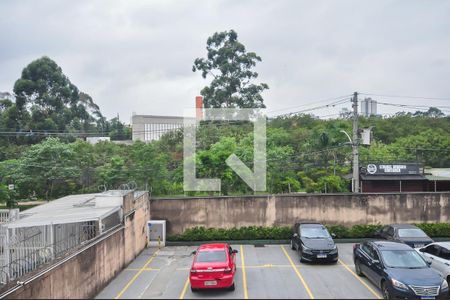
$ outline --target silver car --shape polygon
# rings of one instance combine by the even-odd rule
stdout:
[[[450,283],[450,242],[436,242],[428,245],[422,248],[416,249],[425,259],[431,266],[431,267],[437,271]]]

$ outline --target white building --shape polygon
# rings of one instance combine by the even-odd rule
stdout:
[[[367,117],[374,115],[377,115],[377,101],[374,100],[370,98],[365,98],[365,99],[361,101],[361,112],[362,116]]]

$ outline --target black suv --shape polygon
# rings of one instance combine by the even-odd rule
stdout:
[[[407,224],[394,224],[392,225],[387,225],[377,232],[376,235],[377,237],[391,241],[399,242],[404,243],[408,245],[413,248],[420,248],[426,246],[434,241],[424,232],[419,228],[413,225]]]
[[[319,223],[295,223],[293,230],[293,234],[291,240],[291,249],[298,251],[300,258],[300,262],[310,261],[311,262],[315,261],[332,262],[338,262],[338,249],[326,227]]]

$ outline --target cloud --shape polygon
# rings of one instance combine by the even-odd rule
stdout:
[[[351,1],[205,1],[46,1],[32,2],[0,1],[2,16],[0,23],[0,91],[11,91],[15,81],[28,63],[45,54],[56,61],[74,84],[92,96],[107,116],[112,117],[119,113],[122,120],[128,121],[132,113],[151,114],[182,115],[183,108],[193,105],[195,96],[209,82],[191,71],[193,60],[206,54],[206,39],[215,32],[234,28],[249,51],[254,51],[264,59],[257,67],[260,81],[268,83],[271,89],[263,94],[269,111],[307,104],[314,100],[350,94],[355,91],[389,94],[420,95],[434,97],[450,97],[447,80],[450,76],[450,20],[446,14],[450,7],[448,1],[435,1],[432,6],[423,1],[379,1],[375,2]],[[322,114],[336,113],[341,108],[332,108],[316,112]],[[427,101],[425,105],[443,105],[442,101]],[[418,100],[408,100],[408,104],[424,104]],[[379,108],[389,113],[393,108]],[[401,103],[402,99],[388,99]]]

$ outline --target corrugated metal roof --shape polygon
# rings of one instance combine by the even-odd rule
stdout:
[[[450,168],[431,168],[429,169],[425,169],[425,175],[428,180],[437,181],[450,181]]]
[[[50,224],[64,224],[98,220],[115,212],[121,209],[121,206],[101,207],[95,207],[95,196],[99,195],[103,196],[107,195],[116,196],[123,193],[113,191],[109,191],[101,194],[90,194],[72,195],[57,199],[49,202],[29,209],[20,213],[20,220],[5,224],[5,225],[11,228],[39,226]]]
[[[419,175],[369,175],[361,174],[361,179],[366,180],[372,180],[377,181],[381,180],[386,181],[396,181],[403,180],[401,181],[412,180],[426,180],[425,176]]]

